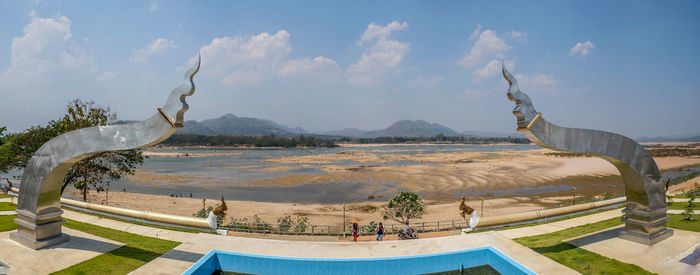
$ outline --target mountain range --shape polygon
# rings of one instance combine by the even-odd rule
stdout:
[[[269,120],[245,117],[239,117],[229,113],[217,118],[199,121],[191,120],[185,121],[184,127],[178,130],[177,134],[222,135],[239,135],[260,136],[273,135],[285,137],[292,137],[302,134],[306,135],[330,137],[370,138],[381,137],[431,137],[440,134],[447,136],[486,137],[498,137],[519,136],[518,132],[506,133],[475,131],[469,130],[462,132],[458,132],[448,127],[435,123],[431,123],[421,120],[399,120],[386,128],[378,130],[364,130],[352,128],[315,132],[308,131],[300,127],[289,127]],[[667,141],[690,142],[700,142],[700,133],[685,136],[677,135],[658,137],[644,137],[634,138],[639,142],[654,142]],[[134,122],[132,121],[117,121],[116,124]]]
[[[208,119],[200,121],[190,120],[184,122],[184,127],[178,130],[177,134],[222,135],[244,135],[259,136],[272,135],[288,137],[297,136],[300,134],[310,135],[371,138],[378,137],[393,137],[397,136],[408,137],[428,137],[440,134],[447,136],[468,136],[491,137],[499,137],[516,136],[518,133],[499,133],[489,132],[467,131],[460,133],[448,127],[435,123],[431,123],[421,120],[404,120],[398,121],[386,128],[378,130],[363,130],[350,128],[346,129],[320,132],[310,132],[300,127],[294,128],[279,124],[269,120],[245,117],[239,117],[229,113],[218,118]]]

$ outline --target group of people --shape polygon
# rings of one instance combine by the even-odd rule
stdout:
[[[375,229],[376,239],[378,241],[383,241],[383,237],[385,233],[385,230],[383,225],[381,221]],[[355,241],[356,242],[359,235],[359,226],[357,222],[353,222],[352,227],[353,241]]]

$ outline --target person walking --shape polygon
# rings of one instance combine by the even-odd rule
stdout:
[[[376,240],[379,241],[383,241],[384,229],[382,222],[380,222],[377,227],[376,230]]]
[[[352,225],[353,241],[355,242],[357,241],[358,235],[358,224],[355,222],[354,221]]]

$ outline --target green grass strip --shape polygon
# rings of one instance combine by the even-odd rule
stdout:
[[[14,223],[13,219],[17,217],[17,215],[0,215],[0,232],[8,231],[17,229],[17,225]]]
[[[669,219],[667,222],[667,226],[673,228],[689,231],[700,232],[700,222],[697,218],[691,221],[689,220],[685,220],[686,216],[682,214],[669,214]]]
[[[181,243],[172,241],[143,236],[112,229],[102,227],[67,219],[65,219],[67,223],[63,226],[90,234],[124,243],[125,245],[116,249],[52,274],[126,274],[140,267],[179,245]]]
[[[635,265],[621,262],[583,249],[579,249],[575,246],[567,243],[562,242],[562,240],[571,238],[598,231],[618,225],[623,223],[619,217],[615,217],[607,220],[575,227],[547,234],[513,239],[517,242],[532,249],[537,252],[555,261],[581,273],[586,274],[653,274]]]
[[[688,204],[687,200],[686,202],[672,202],[670,206],[668,206],[668,209],[681,210],[685,210]],[[694,205],[693,210],[700,210],[700,201],[696,201],[694,202],[695,206]]]
[[[9,202],[0,202],[0,211],[11,211],[16,210],[17,205],[13,203]]]
[[[3,198],[11,198],[14,197],[6,194],[5,194],[0,194],[0,199]]]

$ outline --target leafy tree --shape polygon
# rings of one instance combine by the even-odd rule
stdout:
[[[14,168],[24,169],[33,155],[42,145],[54,137],[73,130],[94,126],[110,125],[116,118],[116,114],[112,113],[109,108],[98,107],[93,101],[86,102],[75,100],[69,103],[67,107],[67,113],[59,120],[50,121],[47,126],[34,126],[21,133],[11,134],[3,137],[3,143],[0,147],[0,172],[5,172]],[[83,193],[83,200],[86,200],[87,192],[91,187],[100,192],[108,189],[111,181],[120,179],[124,174],[132,174],[136,166],[143,163],[144,158],[140,150],[125,150],[127,151],[105,152],[93,155],[75,164],[67,173],[61,189],[61,193],[68,184],[72,184]]]
[[[0,172],[5,173],[15,168],[22,169],[27,166],[28,162],[37,150],[46,142],[52,138],[60,134],[55,128],[50,125],[48,126],[33,126],[21,133],[14,133],[3,136],[3,143],[0,147]]]
[[[426,206],[422,199],[417,194],[407,191],[402,191],[391,199],[388,204],[384,207],[383,214],[383,219],[386,220],[390,219],[400,223],[409,225],[410,219],[420,218],[424,213]]]
[[[6,131],[6,127],[0,127],[0,146],[2,146],[5,142],[6,137],[4,133],[3,135],[3,132]]]
[[[62,192],[68,184],[73,184],[75,188],[81,190],[83,195],[83,200],[86,200],[87,192],[91,187],[96,189],[99,192],[109,189],[109,182],[120,179],[122,175],[128,174],[132,174],[136,166],[143,163],[144,158],[140,150],[125,150],[123,151],[114,151],[99,153],[83,160],[75,164],[67,173],[61,191]],[[116,119],[116,114],[110,112],[109,107],[103,108],[97,105],[93,102],[83,102],[79,100],[74,100],[68,106],[67,113],[59,120],[51,123],[58,129],[58,132],[62,133],[86,127],[109,125]]]

